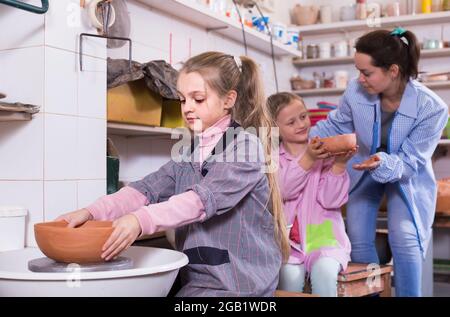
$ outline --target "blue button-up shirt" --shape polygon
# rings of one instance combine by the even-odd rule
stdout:
[[[380,183],[397,183],[414,221],[417,231],[423,256],[429,241],[435,210],[437,189],[431,159],[448,119],[448,107],[438,95],[420,83],[414,80],[408,82],[402,97],[400,105],[395,114],[388,136],[387,153],[383,152],[376,153],[381,157],[381,166],[368,172],[354,170],[351,166],[355,163],[360,163],[376,152],[381,140],[381,115],[380,96],[368,94],[356,79],[352,79],[341,100],[339,108],[331,112],[326,120],[320,121],[311,130],[311,137],[318,136],[322,137],[355,132],[358,140],[359,151],[351,160],[347,166],[351,181],[350,191],[354,190],[358,185],[364,173],[369,173],[374,180]]]

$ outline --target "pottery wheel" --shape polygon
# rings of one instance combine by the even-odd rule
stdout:
[[[46,257],[35,259],[28,261],[28,269],[33,272],[53,272],[62,273],[83,272],[90,272],[111,271],[131,269],[133,268],[133,262],[130,258],[124,257],[119,257],[116,259],[111,261],[94,263],[78,264],[73,263],[73,264],[64,263],[55,261]]]

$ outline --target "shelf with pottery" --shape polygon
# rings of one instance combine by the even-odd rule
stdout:
[[[313,59],[302,59],[297,57],[293,58],[293,64],[298,67],[324,66],[329,65],[335,65],[348,64],[353,63],[353,56],[346,57],[323,58]],[[421,58],[443,57],[450,56],[450,48],[444,48],[442,49],[427,49],[421,50]]]
[[[364,29],[369,29],[375,27],[388,28],[400,26],[404,27],[412,25],[422,25],[429,24],[448,23],[450,20],[450,11],[444,11],[442,12],[437,12],[425,14],[407,15],[392,17],[384,17],[376,19],[344,21],[325,24],[317,24],[302,26],[298,28],[302,36],[311,35],[329,34],[352,31],[360,31]]]
[[[107,133],[110,135],[116,135],[130,137],[153,136],[157,136],[170,138],[173,136],[178,139],[182,135],[182,131],[180,129],[176,129],[164,127],[144,126],[145,125],[126,124],[122,123],[108,122],[107,125]]]
[[[319,88],[315,89],[312,89],[296,90],[292,92],[303,97],[310,96],[319,96],[334,95],[338,95],[344,93],[345,89],[346,88]],[[442,81],[438,82],[432,82],[424,83],[424,85],[431,89],[445,89],[450,88],[450,81]]]
[[[226,16],[220,15],[199,4],[194,1],[184,0],[138,0],[138,1],[163,12],[175,16],[180,19],[194,24],[204,28],[208,31],[213,31],[219,34],[237,41],[243,43],[242,27],[240,23]],[[248,46],[271,55],[270,37],[269,36],[249,27],[244,26],[245,33]],[[289,55],[300,56],[299,51],[294,47],[280,43],[281,42],[273,41],[274,49],[274,55],[280,57]]]

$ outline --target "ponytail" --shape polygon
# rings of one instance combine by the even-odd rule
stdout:
[[[406,31],[403,35],[407,40],[408,41],[407,52],[408,58],[406,59],[408,62],[407,70],[410,72],[406,72],[406,76],[411,77],[415,79],[417,78],[419,73],[418,66],[420,58],[420,47],[417,40],[416,36],[410,31]]]
[[[265,104],[264,88],[258,65],[251,59],[247,57],[241,56],[242,64],[242,72],[238,87],[238,98],[236,102],[234,115],[236,120],[239,121],[244,128],[251,127],[265,127],[264,135],[259,135],[263,143],[267,166],[272,167],[278,160],[274,162],[272,154],[273,151],[272,146],[276,140],[273,140],[272,130],[275,125],[269,112]],[[288,236],[282,203],[282,199],[278,183],[278,177],[276,173],[269,171],[267,174],[271,196],[272,211],[275,222],[275,236],[282,251],[284,261],[287,261],[290,250]]]

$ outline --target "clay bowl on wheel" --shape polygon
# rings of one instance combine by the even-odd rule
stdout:
[[[103,262],[101,255],[103,246],[113,231],[112,222],[108,221],[88,221],[76,228],[68,228],[66,221],[60,221],[56,222],[47,222],[35,224],[34,229],[36,241],[41,251],[48,257],[58,262],[73,263],[79,263],[77,264],[88,263]]]
[[[352,133],[353,134],[346,134],[340,135],[319,139],[319,142],[323,142],[323,147],[330,153],[333,155],[343,154],[355,148],[357,144],[356,134]]]

